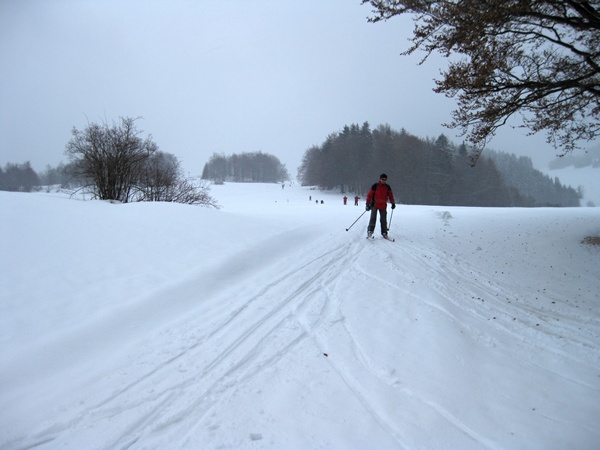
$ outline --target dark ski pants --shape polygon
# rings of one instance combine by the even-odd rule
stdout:
[[[368,231],[373,232],[375,228],[376,224],[377,216],[377,212],[379,212],[380,216],[381,234],[387,234],[387,209],[378,209],[374,207],[371,209],[370,222],[369,220]]]

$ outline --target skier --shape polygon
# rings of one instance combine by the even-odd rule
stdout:
[[[343,204],[346,205],[347,205],[347,200],[348,200],[347,196],[344,196],[343,199]]]
[[[359,204],[359,200],[360,198],[357,194],[357,197],[356,195],[354,199],[355,203],[354,202],[355,206],[358,206]]]
[[[371,212],[370,220],[367,228],[368,236],[372,238],[377,219],[377,212],[379,211],[380,217],[381,233],[384,238],[388,238],[387,217],[387,202],[389,198],[391,204],[391,208],[395,210],[395,201],[391,187],[387,183],[387,175],[384,173],[380,175],[379,182],[372,185],[366,199],[366,210]]]

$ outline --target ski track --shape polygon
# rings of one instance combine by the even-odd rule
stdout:
[[[388,416],[379,411],[377,406],[382,401],[377,396],[376,391],[358,379],[374,378],[375,385],[383,382],[377,373],[375,374],[365,355],[361,352],[349,330],[345,327],[343,314],[341,310],[341,301],[333,292],[335,288],[335,283],[344,271],[340,269],[334,278],[323,283],[323,290],[326,296],[326,303],[328,313],[323,315],[329,317],[330,329],[315,333],[313,328],[305,325],[305,330],[312,335],[320,350],[323,351],[332,347],[351,349],[355,359],[343,359],[331,358],[331,364],[335,371],[352,393],[378,425],[398,444],[399,448],[407,448],[404,444],[405,438],[402,434],[394,417]],[[346,270],[352,270],[352,264],[361,252],[357,252],[352,260],[345,263]],[[336,342],[336,346],[329,342],[334,339]],[[329,338],[330,334],[336,337]]]
[[[374,379],[395,389],[395,393],[387,392],[387,395],[396,396],[396,403],[407,409],[406,403],[426,405],[464,436],[462,444],[464,448],[488,448],[493,447],[492,443],[472,430],[449,412],[433,402],[419,396],[408,388],[404,387],[398,378],[384,375],[381,370],[367,355],[361,348],[360,343],[354,339],[351,332],[346,328],[346,334],[350,339],[349,345],[365,369],[369,371]],[[390,271],[403,277],[406,281],[398,283],[397,277],[392,284],[372,270],[366,270],[359,265],[353,268],[364,276],[378,283],[383,283],[391,289],[399,292],[404,302],[411,301],[423,303],[447,316],[453,321],[460,322],[448,310],[433,302],[421,297],[415,297],[409,289],[401,287],[408,285],[415,279],[413,274],[407,272],[406,268],[394,267]],[[420,247],[415,254],[403,247],[376,249],[380,255],[390,255],[393,251],[402,253],[401,259],[408,257],[420,263],[423,261],[420,254]],[[356,368],[341,374],[342,378],[357,391],[361,390],[353,380],[351,373],[356,371]],[[397,442],[404,442],[400,448],[413,448],[417,443],[406,444],[407,436],[397,436]],[[437,269],[436,264],[425,264],[423,268],[419,273],[430,274],[432,269]],[[391,416],[387,419],[390,424],[397,423],[397,418]],[[381,425],[395,436],[399,435],[390,429],[392,426]],[[395,265],[392,257],[385,263]],[[413,423],[412,427],[419,427],[420,424]],[[373,397],[373,392],[369,392],[369,397]],[[379,399],[378,404],[383,403]],[[414,406],[408,408],[413,410]]]
[[[342,241],[317,257],[287,271],[279,278],[267,284],[246,300],[230,315],[217,322],[199,339],[136,378],[111,395],[84,409],[74,418],[62,424],[52,423],[16,448],[28,448],[62,443],[85,442],[86,428],[104,429],[109,437],[99,448],[134,448],[145,439],[165,432],[183,447],[194,434],[212,409],[226,398],[229,392],[267,368],[271,367],[306,339],[312,340],[321,354],[330,348],[349,349],[354,358],[329,358],[330,364],[344,384],[383,431],[401,448],[407,448],[401,425],[393,415],[377,409],[384,396],[395,395],[400,405],[412,397],[394,387],[397,380],[387,378],[375,368],[345,325],[342,313],[342,300],[334,293],[337,281],[355,266],[354,262],[364,250],[362,243]],[[292,284],[296,286],[292,292],[282,293]],[[165,386],[161,386],[161,379],[169,379]],[[204,352],[211,353],[211,358],[203,357]],[[176,382],[172,373],[180,373]]]
[[[515,298],[514,287],[507,283],[496,279],[492,274],[486,273],[459,258],[446,255],[442,258],[442,252],[428,251],[421,246],[413,246],[409,244],[403,248],[403,258],[410,258],[422,266],[421,273],[436,273],[428,282],[447,306],[439,302],[428,304],[445,314],[463,328],[471,332],[479,333],[467,324],[469,320],[463,320],[458,316],[465,314],[476,317],[498,331],[510,337],[512,347],[517,342],[522,342],[525,336],[538,333],[546,335],[546,340],[532,339],[533,342],[553,340],[555,345],[538,349],[544,352],[551,352],[558,358],[570,360],[596,367],[600,364],[599,360],[590,361],[589,350],[594,348],[597,341],[598,319],[590,321],[592,326],[585,331],[591,335],[587,339],[583,333],[573,333],[569,328],[580,327],[567,323],[571,316],[562,313],[560,321],[542,317],[539,308],[527,305],[527,295],[523,296],[524,288],[520,287],[521,299]],[[566,377],[562,374],[535,363],[531,360],[530,342],[524,354],[513,353],[514,357],[520,358],[524,363],[550,371],[556,375],[591,389],[598,389],[591,383],[583,383],[573,377]],[[581,357],[577,359],[571,346],[568,350],[560,350],[562,335],[579,336],[579,340],[571,340],[571,343],[581,348]],[[484,337],[490,346],[503,345],[498,342]],[[533,299],[535,293],[529,293]],[[568,329],[564,332],[559,331],[564,328]],[[460,289],[453,289],[458,284]]]
[[[130,369],[108,375],[97,383],[123,386],[107,395],[108,389],[95,389],[103,398],[90,399],[78,408],[70,405],[63,409],[76,412],[75,416],[42,424],[39,430],[23,440],[9,443],[11,448],[41,448],[46,446],[78,448],[88,442],[88,434],[105,437],[95,448],[120,449],[146,447],[145,442],[160,439],[169,446],[186,447],[209,421],[211,412],[244,384],[266,370],[270,369],[301,345],[310,341],[316,353],[337,352],[326,360],[348,390],[397,448],[413,448],[409,430],[422,426],[417,420],[402,416],[398,410],[419,411],[429,410],[454,430],[455,443],[460,442],[463,448],[495,448],[497,443],[479,433],[442,404],[431,400],[401,382],[401,374],[392,374],[376,363],[355,337],[344,316],[343,279],[366,280],[384,285],[398,294],[403,303],[441,315],[451,324],[487,348],[513,346],[512,356],[518,358],[524,366],[534,367],[597,392],[597,383],[566,375],[531,359],[531,348],[520,344],[529,335],[541,333],[559,343],[549,348],[539,348],[540,352],[594,367],[600,362],[584,359],[597,341],[597,319],[588,333],[578,332],[579,340],[569,340],[566,350],[560,350],[561,334],[569,334],[573,313],[568,306],[557,312],[560,322],[540,316],[539,309],[528,305],[526,299],[516,299],[509,283],[475,266],[459,255],[452,255],[441,249],[417,244],[402,238],[393,243],[377,241],[365,247],[364,240],[340,239],[332,239],[325,247],[320,241],[301,251],[308,255],[320,254],[307,260],[296,254],[279,278],[267,281],[259,268],[252,275],[256,283],[249,292],[232,300],[237,307],[220,309],[219,298],[213,302],[215,311],[205,330],[199,330],[195,318],[185,318],[160,333],[169,344],[161,348],[162,357],[158,358],[153,349],[145,347]],[[369,266],[371,260],[384,260],[387,264],[383,275]],[[491,326],[495,333],[481,332]],[[416,284],[426,290],[413,291]],[[579,354],[573,352],[573,347],[582,349]]]
[[[460,316],[466,314],[488,323],[491,327],[510,335],[518,341],[533,333],[543,333],[548,337],[557,341],[557,345],[541,350],[553,352],[561,358],[574,359],[573,351],[559,351],[562,335],[576,335],[580,338],[571,342],[581,348],[583,357],[576,360],[580,363],[587,363],[594,368],[600,361],[589,361],[589,349],[595,349],[600,319],[596,318],[590,319],[590,327],[576,334],[571,332],[576,328],[580,330],[580,317],[572,324],[568,322],[575,316],[558,313],[560,320],[553,316],[543,317],[538,306],[528,306],[527,299],[541,295],[536,291],[524,296],[525,288],[519,287],[521,299],[515,297],[513,286],[475,267],[462,257],[448,255],[445,251],[404,241],[395,251],[400,254],[398,259],[411,261],[406,267],[419,267],[412,273],[406,273],[406,268],[395,266],[393,272],[402,275],[406,280],[404,284],[409,284],[414,281],[426,282],[429,287],[438,294],[435,301],[429,301],[424,296],[417,300],[441,312],[458,325],[476,333],[478,332],[466,324],[470,320],[462,320]],[[368,272],[366,275],[388,285],[390,289],[398,290],[404,295],[412,296],[409,289],[399,288],[399,283],[390,283],[385,279]],[[497,346],[497,342],[489,341],[489,346]],[[389,254],[391,249],[381,249]],[[566,332],[559,332],[564,328]],[[590,334],[587,338],[584,333]],[[585,385],[591,388],[595,386]]]
[[[169,430],[169,436],[180,436],[177,440],[183,443],[196,429],[189,424],[199,423],[214,406],[226,396],[228,391],[273,365],[307,338],[314,340],[322,351],[323,347],[318,336],[318,327],[338,320],[339,307],[331,307],[332,297],[322,293],[349,267],[360,248],[355,242],[341,243],[299,266],[290,268],[279,278],[266,284],[252,298],[244,299],[234,313],[216,323],[198,340],[163,361],[160,365],[138,372],[137,377],[112,394],[80,410],[77,415],[62,423],[47,423],[36,433],[24,442],[10,444],[16,448],[29,448],[68,443],[85,442],[86,429],[104,429],[107,436],[119,434],[117,438],[109,439],[98,448],[133,448],[146,437]],[[353,391],[379,423],[385,423],[377,415],[374,407],[369,408],[367,398],[355,387]],[[345,381],[351,377],[338,369]],[[190,330],[180,329],[173,332],[186,334]],[[173,372],[179,374],[178,381],[174,380]],[[138,365],[145,367],[145,361],[137,361]],[[295,289],[289,293],[290,284],[295,285]],[[162,386],[162,379],[168,379],[168,383]],[[193,329],[193,322],[184,326]],[[151,355],[149,361],[156,357]]]
[[[591,319],[592,325],[588,331],[589,339],[582,332],[576,334],[580,339],[569,341],[567,349],[561,351],[562,335],[574,335],[568,329],[576,326],[576,316],[560,315],[560,326],[540,316],[539,307],[528,306],[526,298],[519,301],[502,301],[502,299],[514,299],[514,287],[490,274],[480,270],[458,256],[453,256],[438,248],[415,245],[406,240],[396,238],[397,247],[380,246],[375,249],[378,255],[375,259],[387,256],[386,263],[395,277],[392,283],[375,271],[363,268],[359,265],[355,267],[362,277],[386,285],[392,290],[397,291],[403,302],[415,302],[436,311],[444,316],[459,329],[465,331],[486,347],[510,349],[511,356],[518,358],[522,366],[534,368],[566,381],[598,392],[597,380],[582,381],[580,374],[564,375],[571,361],[591,367],[598,367],[599,360],[589,361],[589,351],[597,340],[598,321]],[[497,444],[470,427],[450,411],[433,401],[420,397],[399,383],[394,383],[395,387],[413,400],[428,406],[449,424],[468,437],[463,445],[469,442],[479,448],[494,448]],[[533,339],[533,341],[547,342],[550,337],[555,345],[548,347],[538,347],[539,353],[555,355],[556,359],[566,360],[558,371],[531,358],[531,343],[523,345],[525,337],[538,333],[545,334],[547,339]],[[374,364],[360,348],[360,344],[353,340],[351,344],[358,360],[384,382]],[[426,296],[415,296],[409,286],[415,283],[426,284],[431,293],[432,301]],[[479,320],[483,327],[469,325],[474,317]],[[497,332],[483,334],[482,330],[491,326]],[[408,261],[403,267],[396,266],[395,261]],[[579,354],[573,352],[573,346],[581,348]],[[404,280],[398,283],[398,276]],[[559,332],[563,326],[566,332]],[[573,318],[573,326],[568,322]]]

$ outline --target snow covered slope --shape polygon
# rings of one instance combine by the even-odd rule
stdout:
[[[0,405],[0,448],[80,449],[159,448],[307,449],[504,448],[596,449],[600,438],[600,249],[580,244],[590,234],[600,235],[600,208],[513,209],[398,206],[393,213],[390,232],[397,242],[364,239],[367,214],[348,232],[344,231],[365,209],[342,203],[342,195],[287,185],[224,184],[211,189],[223,208],[219,211],[174,204],[120,204],[73,200],[51,194],[20,194],[0,192]]]
[[[581,205],[586,207],[590,201],[596,206],[600,206],[600,169],[591,167],[576,168],[571,166],[565,168],[554,170],[546,168],[540,170],[551,178],[559,178],[561,184],[576,188],[581,187],[583,191],[583,197],[581,200]]]

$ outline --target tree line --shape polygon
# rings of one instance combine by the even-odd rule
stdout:
[[[395,131],[388,125],[380,125],[373,131],[367,121],[362,126],[355,124],[344,126],[341,131],[330,134],[321,145],[309,148],[305,153],[298,171],[298,179],[302,185],[313,185],[325,189],[340,189],[342,193],[350,192],[364,196],[381,172],[387,172],[397,203],[409,204],[477,206],[579,206],[580,194],[572,188],[564,186],[533,168],[530,158],[517,158],[511,155],[482,156],[474,167],[470,163],[470,150],[465,144],[455,145],[443,134],[435,139],[421,139],[403,130]]]
[[[273,155],[260,152],[247,152],[238,154],[227,155],[214,153],[204,167],[202,175],[202,179],[211,180],[217,183],[221,183],[225,181],[238,182],[256,182],[273,183],[286,181],[290,179],[289,174],[284,164],[282,164],[278,158]]]
[[[84,185],[84,181],[76,178],[73,174],[73,165],[61,163],[54,167],[47,165],[43,171],[37,172],[32,168],[30,162],[28,161],[21,164],[11,163],[7,163],[4,168],[0,167],[0,190],[4,191],[23,192],[31,192],[39,189],[43,186],[58,186],[62,188],[68,189]]]
[[[492,160],[501,174],[504,182],[509,186],[518,190],[527,203],[523,206],[580,206],[580,200],[583,196],[582,187],[576,189],[562,185],[558,177],[553,178],[533,168],[533,163],[529,157],[518,157],[515,155],[502,152],[489,151],[487,156]]]
[[[571,166],[575,168],[581,168],[585,167],[600,168],[600,146],[598,146],[576,155],[572,154],[563,155],[556,158],[549,163],[549,168],[554,170],[561,169]]]
[[[91,194],[94,198],[117,201],[125,203],[133,201],[164,201],[218,207],[215,201],[209,194],[209,187],[206,182],[185,176],[180,163],[175,155],[160,151],[158,146],[150,136],[143,138],[142,133],[136,126],[136,118],[121,118],[119,123],[91,123],[81,131],[73,127],[72,137],[67,144],[65,152],[69,159],[69,163],[56,168],[48,167],[41,177],[34,172],[29,163],[22,165],[7,164],[6,168],[0,171],[0,189],[30,191],[36,186],[58,184]]]
[[[0,168],[0,190],[4,191],[21,192],[31,192],[36,187],[40,185],[40,178],[36,172],[32,168],[29,161],[22,164],[7,163],[4,168]]]

